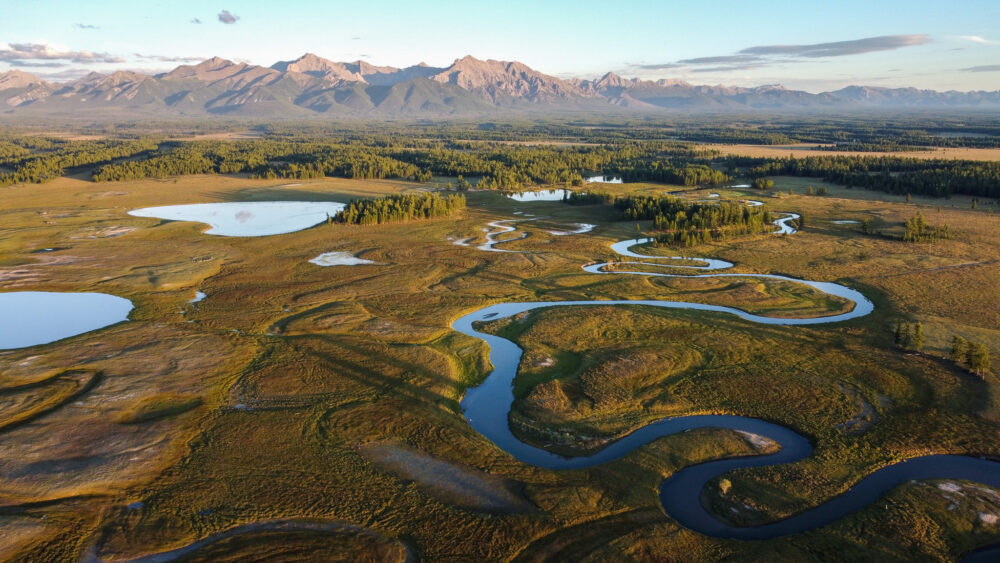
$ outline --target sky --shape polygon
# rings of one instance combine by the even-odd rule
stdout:
[[[214,56],[266,66],[310,52],[335,61],[365,60],[377,65],[408,66],[421,62],[442,67],[467,54],[483,59],[518,60],[540,71],[560,77],[594,78],[610,70],[626,77],[682,79],[692,83],[749,86],[776,84],[817,93],[854,84],[893,87],[913,86],[938,90],[1000,90],[1000,0],[925,1],[866,0],[808,1],[529,0],[369,0],[365,1],[247,0],[99,0],[0,0],[0,72],[18,69],[55,81],[73,79],[92,71],[136,70],[156,73]]]

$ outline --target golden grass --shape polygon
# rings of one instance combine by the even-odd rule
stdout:
[[[616,462],[581,471],[553,472],[518,463],[468,427],[458,404],[465,388],[489,372],[483,344],[448,328],[461,314],[501,301],[658,297],[744,305],[774,314],[834,310],[839,304],[782,284],[652,279],[584,274],[581,264],[615,258],[608,244],[635,235],[635,224],[614,222],[608,208],[547,203],[518,203],[493,193],[469,192],[469,209],[453,219],[370,226],[325,225],[286,235],[246,239],[206,236],[203,225],[130,217],[131,208],[179,203],[276,199],[335,200],[426,188],[400,181],[268,181],[229,177],[199,177],[100,184],[71,179],[0,189],[0,273],[27,269],[14,289],[109,292],[134,300],[132,321],[49,345],[0,353],[5,386],[26,383],[73,366],[103,372],[102,383],[74,402],[3,434],[3,447],[18,454],[0,456],[0,495],[6,506],[53,500],[46,508],[17,509],[47,516],[48,526],[19,535],[16,559],[75,559],[92,546],[109,561],[179,547],[236,525],[278,518],[306,518],[365,526],[394,546],[403,541],[423,559],[640,558],[679,554],[690,559],[792,557],[834,552],[847,558],[941,558],[987,540],[991,532],[955,517],[936,529],[927,523],[941,515],[932,490],[908,485],[888,501],[815,533],[749,544],[696,537],[662,516],[654,490],[663,477],[691,463],[757,451],[741,434],[708,430],[663,438]],[[807,212],[808,228],[793,237],[760,236],[709,244],[688,252],[735,261],[737,270],[846,282],[873,298],[876,314],[844,325],[797,330],[761,327],[719,315],[611,308],[599,320],[569,309],[545,311],[524,334],[527,346],[517,404],[543,427],[573,423],[606,437],[665,414],[724,411],[779,420],[817,439],[819,454],[790,468],[766,468],[734,474],[732,499],[754,499],[759,514],[740,514],[745,521],[787,514],[824,499],[885,460],[926,451],[995,452],[998,381],[977,379],[932,356],[906,356],[893,348],[886,326],[899,318],[924,320],[930,353],[941,356],[953,332],[986,342],[1000,355],[996,264],[1000,257],[998,217],[984,211],[868,199],[858,190],[854,197],[793,195],[766,199],[774,210]],[[483,511],[411,480],[399,470],[365,456],[360,446],[388,442],[432,460],[517,485],[538,512]],[[871,217],[888,227],[921,210],[932,224],[949,223],[956,237],[918,246],[861,235],[853,225],[833,225],[829,220]],[[266,535],[222,545],[204,557],[267,553],[270,545],[330,546],[338,554],[382,553],[382,542]],[[530,236],[501,246],[517,253],[485,253],[475,249],[487,221],[520,217],[515,210],[546,218],[518,225]],[[130,425],[114,422],[166,397],[201,397],[204,406]],[[857,413],[859,397],[876,406],[880,418],[867,433],[849,436],[834,426]],[[383,264],[320,269],[306,260],[337,249]],[[546,233],[551,226],[597,222],[592,233],[560,237]],[[615,191],[672,192],[673,186],[612,186]],[[624,370],[631,357],[664,367]],[[135,228],[116,237],[85,238],[118,227]],[[472,247],[454,246],[448,238],[476,237]],[[755,198],[750,191],[726,190],[724,195]],[[209,296],[189,305],[195,289]],[[894,517],[913,526],[889,526]]]

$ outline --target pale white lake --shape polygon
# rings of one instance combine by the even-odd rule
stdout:
[[[345,204],[333,202],[311,202],[278,201],[274,202],[233,202],[194,204],[153,207],[134,210],[128,213],[133,216],[205,223],[212,227],[204,233],[213,235],[239,237],[265,236],[289,233],[302,230],[324,222],[344,209]]]
[[[133,305],[128,299],[101,293],[69,293],[22,291],[0,293],[0,345],[0,349],[13,349],[48,343],[84,333],[127,320]]]

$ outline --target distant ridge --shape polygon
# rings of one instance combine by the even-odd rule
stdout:
[[[0,116],[155,117],[189,117],[224,115],[254,118],[496,116],[513,112],[533,114],[551,112],[629,113],[739,111],[844,111],[871,108],[902,109],[1000,109],[1000,91],[966,92],[856,86],[816,94],[770,85],[749,88],[695,85],[679,80],[626,79],[610,71],[597,80],[563,79],[541,73],[518,61],[481,60],[467,55],[444,69],[420,64],[404,68],[371,65],[367,61],[334,62],[308,52],[297,59],[264,67],[213,57],[195,65],[182,65],[166,73],[152,75],[123,71],[105,75],[93,73],[72,82],[55,84],[18,70],[0,73]]]

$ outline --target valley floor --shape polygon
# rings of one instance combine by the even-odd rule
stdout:
[[[609,244],[636,236],[636,223],[618,221],[610,206],[572,206],[559,202],[518,202],[493,192],[468,192],[468,207],[459,217],[369,226],[326,224],[284,235],[238,238],[204,235],[205,225],[130,216],[128,210],[151,206],[232,201],[345,201],[356,198],[426,189],[426,185],[401,181],[321,180],[270,181],[224,176],[97,183],[72,178],[0,188],[0,291],[102,291],[134,302],[130,321],[54,343],[0,353],[0,559],[42,561],[161,561],[303,560],[383,561],[430,560],[952,560],[975,548],[1000,541],[1000,491],[962,480],[908,482],[855,514],[811,532],[755,542],[710,538],[685,529],[663,512],[656,491],[662,480],[687,466],[720,458],[768,453],[775,444],[730,430],[705,428],[663,437],[615,461],[584,469],[553,471],[520,462],[477,433],[464,418],[459,401],[491,371],[486,344],[451,329],[453,320],[499,302],[652,299],[710,303],[778,317],[836,314],[847,304],[801,287],[759,278],[665,278],[590,274],[581,265],[618,259]],[[873,314],[841,323],[800,327],[756,325],[727,314],[632,307],[559,308],[483,324],[482,330],[504,335],[525,349],[514,385],[511,430],[522,440],[568,454],[590,451],[662,417],[714,413],[761,418],[808,437],[814,452],[801,462],[733,471],[705,488],[702,502],[731,525],[754,525],[798,513],[843,492],[868,473],[901,459],[939,452],[1000,458],[1000,382],[993,373],[977,377],[947,359],[954,334],[985,344],[1000,356],[1000,215],[953,201],[905,200],[831,186],[827,196],[805,196],[803,179],[778,177],[771,193],[719,188],[701,190],[646,183],[605,186],[616,193],[684,192],[684,196],[763,200],[774,211],[803,213],[806,227],[792,236],[761,235],[699,245],[679,254],[727,260],[736,272],[836,282],[859,290],[876,305]],[[863,218],[890,232],[918,211],[953,230],[949,239],[912,244],[860,232]],[[926,339],[921,352],[895,347],[891,327],[899,321],[922,323]],[[480,251],[489,222],[517,219],[517,233],[498,235],[500,253]],[[328,251],[347,253],[372,263],[320,266],[309,261]],[[73,391],[97,374],[100,378],[79,397]],[[564,235],[580,224],[597,225],[588,232]]]

